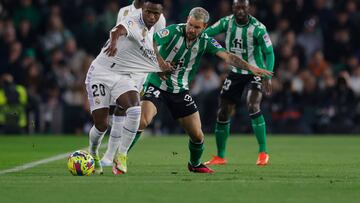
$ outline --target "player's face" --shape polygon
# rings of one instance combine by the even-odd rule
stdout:
[[[145,2],[142,9],[143,15],[143,19],[147,27],[149,28],[155,25],[157,21],[158,21],[163,10],[163,8],[161,4],[156,4],[149,2]]]
[[[241,21],[246,19],[249,13],[249,5],[247,1],[238,1],[238,2],[233,4],[232,9],[233,9],[233,13],[239,21],[240,19]]]
[[[189,16],[187,21],[186,28],[186,36],[189,40],[193,40],[197,38],[203,31],[206,27],[208,25],[201,20],[197,20],[193,17],[191,16]]]

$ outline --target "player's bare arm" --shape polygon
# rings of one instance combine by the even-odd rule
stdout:
[[[117,41],[118,40],[120,36],[124,36],[127,35],[127,31],[124,27],[123,25],[119,24],[110,31],[110,35],[109,44],[105,50],[104,52],[110,57],[115,55],[117,51],[116,45]]]
[[[156,55],[157,60],[160,68],[162,71],[162,72],[167,73],[174,70],[172,65],[168,62],[165,61],[160,54],[158,50],[156,42],[154,40],[153,45],[154,51]]]
[[[242,69],[251,71],[254,75],[259,76],[272,76],[273,74],[273,73],[267,70],[258,68],[258,67],[251,65],[236,55],[226,51],[221,51],[216,54],[216,55],[226,61],[226,63],[227,63],[233,66],[238,67]]]

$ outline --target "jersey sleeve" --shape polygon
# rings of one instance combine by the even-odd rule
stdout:
[[[118,13],[116,24],[118,24],[123,20],[124,16],[124,9],[120,9]]]
[[[176,26],[178,25],[171,25],[161,30],[154,34],[154,43],[155,41],[158,46],[163,45],[169,43],[170,41],[174,36],[176,32]]]
[[[154,32],[159,32],[159,31],[164,29],[166,26],[166,20],[163,14],[162,13],[158,21],[154,26]]]
[[[127,38],[136,38],[137,34],[136,36],[136,27],[139,25],[137,25],[135,20],[131,18],[126,18],[119,23],[119,24],[123,26],[126,29],[127,33]]]
[[[272,71],[273,71],[275,58],[274,57],[274,53],[272,43],[269,35],[266,30],[267,29],[262,29],[259,33],[257,40],[259,44],[261,47],[261,49],[265,56],[266,68],[267,70]]]
[[[208,36],[212,37],[218,35],[218,34],[226,32],[227,29],[226,29],[228,25],[228,22],[227,18],[222,18],[211,26],[206,29],[205,32]]]
[[[205,52],[211,54],[215,55],[217,52],[222,51],[226,51],[226,49],[221,46],[222,45],[218,43],[216,39],[209,37],[207,40],[206,48]]]

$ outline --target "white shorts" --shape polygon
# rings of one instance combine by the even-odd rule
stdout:
[[[111,67],[101,67],[103,66],[93,62],[90,67],[87,74],[85,83],[89,102],[91,111],[98,109],[105,108],[109,108],[110,104],[116,105],[116,99],[123,94],[129,91],[137,91],[138,93],[141,91],[143,83],[145,79],[146,75],[145,73],[128,73],[124,72],[123,74],[115,73],[109,69]]]

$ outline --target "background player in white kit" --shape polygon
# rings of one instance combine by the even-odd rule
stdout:
[[[112,98],[116,98],[116,104],[120,106],[126,111],[126,115],[121,133],[120,143],[122,143],[118,150],[119,155],[113,168],[114,174],[121,174],[127,171],[126,163],[127,151],[134,138],[136,132],[139,126],[141,112],[139,90],[137,86],[137,78],[136,73],[144,73],[166,71],[171,70],[171,65],[167,63],[159,56],[153,43],[153,30],[150,28],[158,21],[163,8],[163,0],[145,0],[142,12],[127,17],[111,30],[110,34],[110,38],[95,60],[92,63],[88,71],[85,83],[94,124],[89,133],[90,152],[94,158],[95,162],[95,171],[100,174],[103,172],[98,153],[98,149],[102,139],[108,127],[108,121],[109,105]]]
[[[102,166],[112,166],[114,157],[119,145],[121,134],[121,130],[123,127],[126,114],[124,110],[116,106],[116,102],[113,100],[110,105],[109,115],[110,113],[109,121],[111,128],[107,149],[104,155],[101,160]],[[142,8],[145,2],[144,0],[134,0],[133,4],[122,8],[119,10],[116,24],[118,24],[125,19],[125,18],[142,12]],[[163,14],[161,14],[159,19],[151,29],[151,31],[158,32],[166,27],[166,20]],[[138,80],[137,86],[138,86],[140,93],[142,88],[143,83],[148,73],[135,73]],[[136,140],[140,137],[135,137]]]

